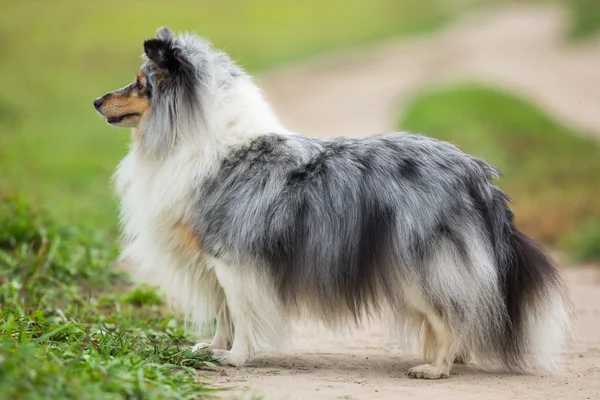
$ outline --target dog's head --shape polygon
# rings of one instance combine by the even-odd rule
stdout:
[[[213,50],[208,42],[195,35],[174,36],[170,30],[163,27],[158,30],[155,38],[144,41],[144,55],[145,61],[133,82],[122,88],[104,95],[94,101],[94,107],[111,125],[137,128],[146,147],[155,150],[171,146],[183,135],[203,131],[199,125],[206,122],[209,118],[207,110],[215,110],[215,104],[221,104],[224,93],[233,81],[245,75],[225,54]]]
[[[157,37],[144,41],[144,54],[147,61],[143,64],[134,81],[126,86],[106,94],[94,101],[94,106],[100,114],[106,118],[109,124],[124,127],[138,127],[150,111],[153,101],[158,102],[160,97],[164,97],[170,94],[177,96],[193,89],[195,72],[191,62],[183,54],[183,43],[179,43],[169,29],[162,27],[157,32]]]
[[[105,117],[108,123],[115,126],[128,127],[137,127],[148,111],[150,107],[152,99],[152,85],[143,70],[137,73],[135,81],[122,88],[106,94],[94,101],[94,106],[101,115]]]

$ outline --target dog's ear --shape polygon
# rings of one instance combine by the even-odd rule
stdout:
[[[161,69],[171,72],[176,72],[180,70],[182,65],[185,61],[181,58],[180,50],[174,47],[174,35],[167,27],[160,27],[157,32],[157,38],[144,41],[144,51],[147,57],[155,63]]]
[[[159,39],[149,39],[144,41],[144,51],[149,60],[150,60],[157,64],[158,67],[165,70],[171,70],[175,65],[175,61],[173,58],[173,51],[172,42]]]
[[[158,29],[156,33],[156,38],[162,40],[168,41],[172,41],[174,38],[174,36],[171,30],[167,27],[163,26]]]

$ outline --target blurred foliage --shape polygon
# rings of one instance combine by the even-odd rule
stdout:
[[[600,29],[600,2],[596,0],[558,0],[559,3],[570,10],[570,22],[569,35],[571,38],[579,40],[587,38],[597,34]]]
[[[419,95],[407,109],[400,125],[400,129],[419,132],[453,143],[466,152],[485,159],[503,170],[504,177],[497,182],[513,200],[517,223],[525,232],[547,243],[565,247],[572,254],[585,258],[600,257],[598,236],[600,212],[600,142],[579,132],[575,132],[557,123],[530,103],[518,97],[499,90],[475,85],[463,85],[444,88]]]
[[[328,1],[228,0],[121,1],[83,2],[72,0],[30,0],[22,2],[4,2],[0,17],[0,188],[13,187],[27,195],[34,203],[47,205],[52,214],[98,228],[116,228],[116,210],[109,183],[111,173],[127,149],[128,133],[124,130],[108,127],[91,107],[94,98],[130,82],[139,66],[143,40],[154,35],[157,26],[166,25],[176,30],[196,31],[206,36],[252,72],[320,53],[352,46],[361,46],[386,38],[430,30],[474,6],[507,2],[511,0],[332,0]],[[573,31],[578,35],[591,32],[597,27],[599,13],[597,0],[543,0],[561,2],[573,11],[574,20]]]
[[[140,399],[195,399],[215,393],[199,378],[195,369],[213,365],[209,355],[184,349],[193,343],[183,330],[183,322],[163,312],[162,299],[152,288],[142,287],[124,295],[131,283],[113,264],[116,249],[82,231],[57,225],[40,212],[34,210],[20,197],[12,195],[0,198],[0,399],[113,399],[117,398]]]
[[[600,260],[600,219],[596,216],[586,222],[576,230],[572,232],[567,232],[562,240],[563,247],[569,249],[573,249],[572,255],[575,261]]]
[[[98,2],[28,0],[24,2],[5,2],[0,16],[0,187],[13,187],[26,194],[34,203],[47,205],[53,214],[97,227],[116,227],[116,209],[109,185],[110,175],[126,152],[129,135],[127,130],[108,127],[91,106],[94,98],[131,82],[140,66],[143,40],[153,36],[158,26],[166,25],[175,30],[195,31],[204,35],[250,70],[255,71],[325,51],[369,43],[386,37],[422,31],[439,25],[456,9],[433,0],[383,0],[283,1],[275,0],[130,1],[107,0]]]

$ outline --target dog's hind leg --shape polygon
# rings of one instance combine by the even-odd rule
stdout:
[[[408,370],[409,377],[424,379],[434,379],[445,378],[450,375],[450,369],[454,360],[455,345],[453,332],[451,327],[429,302],[418,287],[410,285],[406,292],[406,305],[410,311],[422,320],[421,333],[421,353],[427,364],[420,365]]]
[[[213,354],[216,360],[223,364],[241,366],[252,359],[261,345],[277,345],[283,335],[286,325],[284,321],[274,293],[269,289],[268,280],[259,275],[259,271],[252,271],[249,267],[243,268],[236,268],[217,260],[214,263],[214,271],[225,295],[227,306],[233,327],[233,338],[230,350],[220,349],[214,349]]]
[[[417,366],[409,369],[408,374],[410,377],[423,379],[436,379],[448,377],[454,359],[453,348],[453,333],[451,328],[441,316],[430,306],[423,301],[419,301],[416,311],[423,317],[422,344],[422,354],[429,363]]]

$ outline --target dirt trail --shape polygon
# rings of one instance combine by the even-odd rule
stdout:
[[[576,47],[565,47],[562,41],[565,18],[559,9],[544,7],[512,7],[474,14],[436,34],[407,41],[392,43],[373,49],[337,55],[274,71],[259,78],[259,82],[286,124],[294,130],[316,136],[356,136],[393,130],[401,109],[412,94],[426,86],[468,78],[510,88],[537,102],[542,108],[568,123],[595,135],[600,135],[600,40]],[[456,366],[450,379],[432,382],[408,379],[404,372],[417,361],[405,355],[396,343],[386,339],[384,330],[375,323],[347,334],[335,334],[316,326],[306,325],[296,329],[291,346],[281,355],[260,357],[249,366],[238,369],[219,367],[207,372],[217,386],[236,386],[230,397],[250,398],[254,392],[268,399],[459,399],[600,399],[600,269],[579,267],[565,270],[575,307],[575,328],[577,335],[568,352],[566,373],[559,377],[502,375],[477,372],[466,366]]]
[[[260,77],[259,82],[286,124],[296,131],[317,136],[358,136],[397,129],[398,114],[414,94],[427,87],[464,80],[485,82],[513,90],[534,101],[549,113],[571,125],[591,133],[600,134],[600,37],[596,40],[576,45],[565,43],[566,16],[560,9],[552,7],[529,6],[504,8],[469,14],[441,32],[413,39],[390,43],[374,48],[333,55],[271,72]]]
[[[346,399],[350,400],[377,399],[424,399],[497,400],[501,399],[546,400],[563,399],[567,400],[600,399],[600,268],[567,269],[566,275],[576,309],[575,328],[579,337],[573,343],[566,356],[566,372],[561,376],[527,376],[478,372],[464,365],[455,366],[451,378],[437,381],[412,380],[405,375],[406,369],[415,365],[416,360],[402,355],[402,351],[396,343],[387,339],[383,331],[376,323],[348,334],[335,334],[315,326],[298,327],[291,347],[282,355],[260,357],[250,365],[242,368],[218,367],[207,373],[218,386],[237,387],[227,398],[251,399],[253,394],[259,394],[268,400],[290,399],[299,400],[322,399]]]

